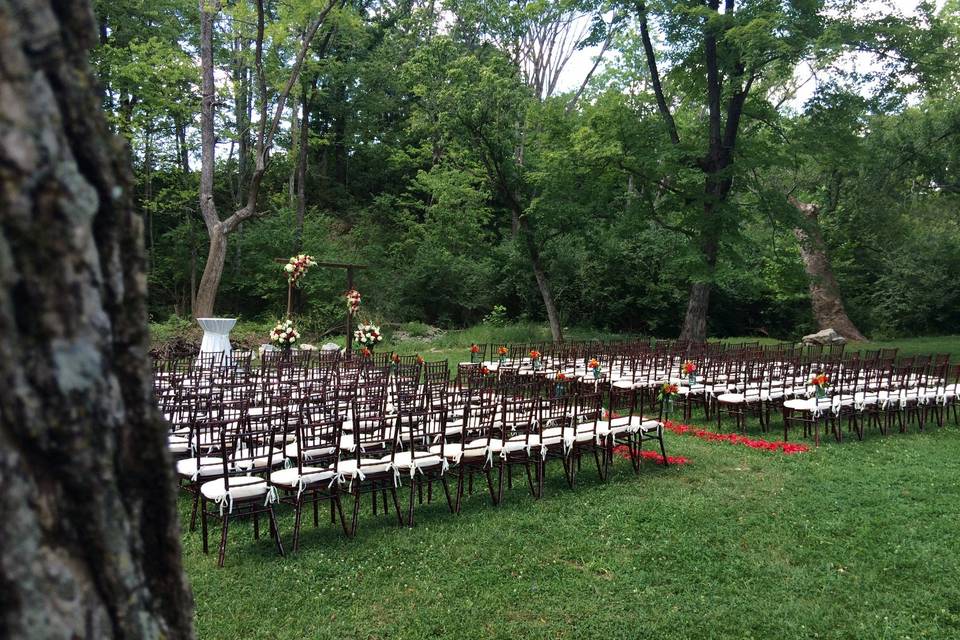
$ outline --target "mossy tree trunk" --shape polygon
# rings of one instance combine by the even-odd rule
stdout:
[[[192,638],[192,599],[182,568],[172,463],[165,446],[166,427],[153,402],[149,367],[143,220],[132,211],[130,161],[121,144],[110,135],[86,59],[98,33],[87,1],[0,0],[0,388],[0,638]]]

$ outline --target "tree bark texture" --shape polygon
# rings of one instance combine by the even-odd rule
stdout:
[[[98,33],[88,1],[0,0],[0,387],[0,638],[192,638],[192,598],[182,570],[172,462],[165,447],[166,425],[154,406],[147,354],[148,342],[143,219],[134,213],[129,158],[110,134],[86,59]]]
[[[806,226],[794,228],[794,233],[799,243],[800,250],[808,280],[808,286],[813,314],[819,329],[832,328],[848,340],[861,341],[867,340],[850,319],[846,313],[839,287],[832,270],[826,245],[818,223],[819,208],[816,204],[802,202],[792,196],[789,199],[792,205],[799,210],[806,220]]]

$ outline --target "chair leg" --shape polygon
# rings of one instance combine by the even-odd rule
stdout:
[[[359,486],[354,491],[354,501],[353,510],[350,533],[349,534],[350,537],[355,537],[357,531],[359,514],[361,503],[361,495],[359,491]]]
[[[445,476],[441,476],[440,481],[451,513],[455,512],[448,485],[447,481]]]
[[[253,530],[254,540],[259,540],[260,536],[259,525],[259,513],[254,511],[253,516]]]
[[[538,492],[538,498],[542,498],[544,494],[545,479],[546,465],[546,459],[541,457],[538,463],[538,479],[539,483]]]
[[[225,556],[228,534],[230,514],[227,511],[222,518],[221,539],[219,547],[218,562],[219,567],[224,567]]]
[[[395,487],[390,487],[390,492],[396,513],[398,520],[399,525],[403,526],[404,522],[399,503],[398,495],[397,491]]]
[[[295,515],[293,536],[292,545],[292,551],[295,552],[299,550],[299,540],[301,525],[303,499],[302,494],[297,497],[295,504]]]
[[[407,519],[407,527],[413,527],[414,517],[414,511],[415,497],[419,494],[422,503],[422,493],[421,484],[415,476],[410,480],[409,495],[409,501]]]
[[[662,430],[658,439],[664,466],[670,466],[667,458]]]
[[[455,513],[459,514],[461,511],[464,483],[464,477],[466,470],[461,466],[457,479],[456,501],[455,506]]]
[[[194,493],[192,506],[191,517],[189,530],[192,532],[196,530],[196,524],[197,512],[200,498],[200,494],[199,485],[193,487],[197,490]]]
[[[208,541],[208,518],[206,508],[206,500],[204,499],[200,506],[200,510],[202,534],[202,549],[204,554],[209,554]]]
[[[278,525],[272,504],[267,507],[270,524],[272,530],[275,543],[278,553],[282,557],[285,555],[283,550],[282,541]]]
[[[336,507],[336,511],[339,517],[340,523],[345,535],[349,536],[350,532],[348,529],[346,521],[343,512],[342,507],[341,496],[337,492],[330,501],[335,502]]]
[[[498,482],[498,491],[497,498],[494,504],[498,506],[502,504],[504,491],[504,472],[510,473],[510,469],[509,465],[506,465],[505,461],[502,457],[499,465]]]

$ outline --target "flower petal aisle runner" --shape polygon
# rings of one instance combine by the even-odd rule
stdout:
[[[638,453],[642,459],[651,461],[659,464],[663,464],[663,456],[658,452],[651,450],[640,450]],[[671,456],[667,455],[667,462],[671,465],[681,465],[690,464],[694,461],[690,459],[682,456]],[[613,450],[615,454],[625,459],[630,459],[630,454],[628,445],[617,445]]]
[[[664,428],[674,433],[682,435],[690,435],[709,442],[724,442],[756,449],[771,451],[779,451],[785,454],[792,454],[808,452],[810,448],[804,444],[778,441],[769,441],[761,439],[754,439],[732,433],[718,433],[693,426],[680,424],[667,420],[664,424]]]

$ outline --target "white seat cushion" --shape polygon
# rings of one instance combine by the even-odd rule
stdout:
[[[609,421],[597,421],[597,434],[602,436],[613,435],[618,435],[622,433],[630,433],[655,431],[660,428],[660,423],[655,420],[645,420],[640,416],[626,416],[622,417],[616,417]]]
[[[338,470],[346,478],[358,477],[360,473],[367,475],[382,473],[390,471],[392,467],[388,457],[386,462],[382,459],[365,459],[360,459],[360,466],[358,467],[357,459],[347,459],[339,461]]]
[[[395,454],[393,461],[396,467],[403,470],[410,470],[411,473],[417,469],[426,469],[434,467],[443,467],[445,460],[438,455],[432,454],[427,454],[420,451],[415,458],[412,451],[402,451]],[[381,459],[385,462],[390,462],[390,456],[389,455]]]
[[[238,476],[230,478],[230,493],[233,501],[261,497],[267,494],[268,488],[265,480],[252,476]],[[206,499],[217,501],[223,499],[226,494],[225,483],[223,477],[203,483],[201,487],[201,493]]]
[[[305,466],[302,470],[302,475],[296,466],[276,471],[270,473],[270,483],[287,488],[295,488],[301,485],[306,485],[331,479],[335,474],[333,470],[328,468],[314,467]]]
[[[237,460],[234,466],[237,470],[246,471],[263,470],[272,465],[275,466],[282,464],[286,458],[281,449],[272,449],[269,447],[257,447],[253,449],[241,452],[242,459]]]
[[[186,478],[196,479],[198,477],[203,477],[219,475],[223,473],[223,462],[221,458],[217,457],[203,457],[199,458],[199,470],[198,467],[198,458],[192,457],[176,461],[176,469],[179,476]]]
[[[501,452],[503,454],[507,454],[536,449],[540,451],[542,444],[539,434],[529,434],[529,436],[521,434],[510,438],[504,443]],[[559,438],[555,440],[559,443]],[[544,444],[550,445],[549,442]]]
[[[745,395],[742,393],[724,393],[717,396],[716,400],[721,403],[732,404],[737,404],[745,402]]]
[[[784,407],[788,409],[799,411],[811,412],[818,409],[821,411],[831,409],[833,405],[833,400],[828,397],[819,399],[813,398],[806,399],[804,398],[795,398],[784,402]]]
[[[168,438],[168,449],[175,454],[181,454],[186,453],[189,449],[189,439],[185,437],[176,435],[170,435]]]
[[[503,447],[503,442],[499,439],[490,439],[488,448],[488,443],[487,438],[480,438],[469,442],[464,445],[461,443],[447,443],[443,445],[443,455],[449,459],[459,460],[463,457],[471,458],[482,457],[486,456],[488,452],[497,453],[501,451]],[[435,445],[430,447],[431,452],[439,454],[442,445]]]

